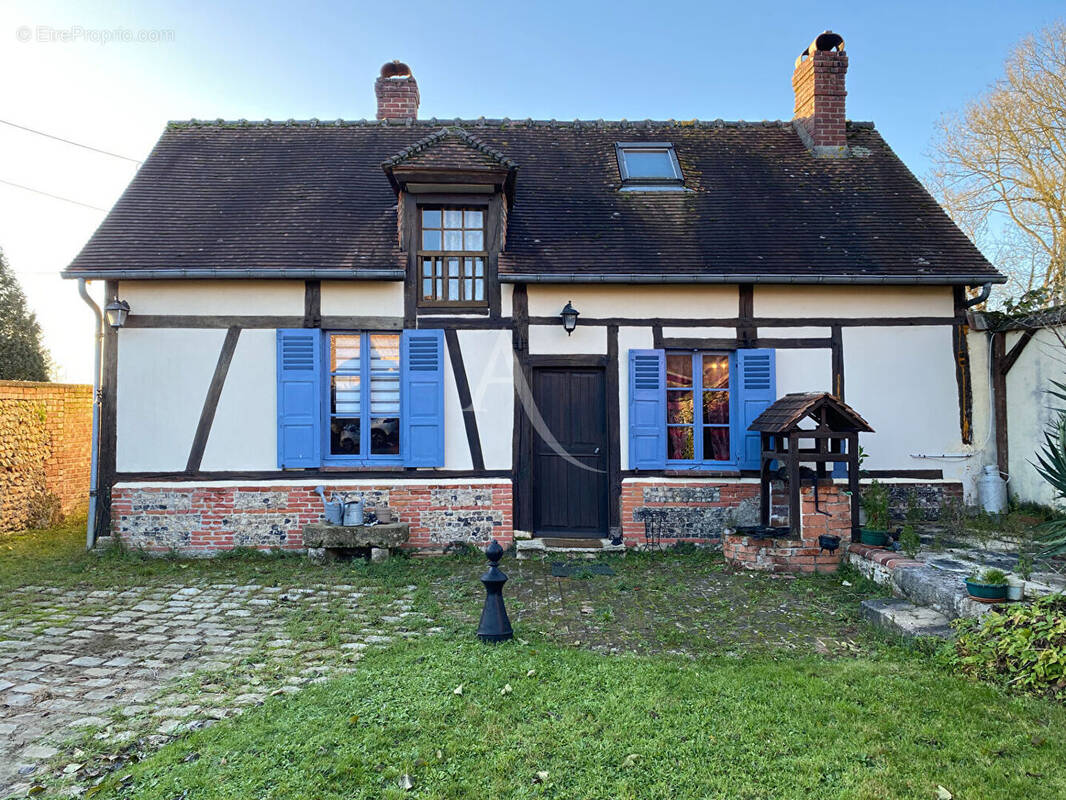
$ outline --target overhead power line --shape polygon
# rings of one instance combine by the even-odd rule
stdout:
[[[136,159],[57,136],[5,120],[0,120],[2,124],[51,139],[94,152],[116,158],[139,165],[143,163],[141,160]]]
[[[102,212],[106,212],[107,209],[96,206],[76,200],[46,192],[24,185],[0,179],[0,184],[7,185],[54,199]]]

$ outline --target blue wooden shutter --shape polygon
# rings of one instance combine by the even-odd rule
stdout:
[[[278,329],[277,334],[277,420],[278,465],[281,469],[319,467],[322,461],[321,448],[322,401],[323,389],[321,331],[317,329]]]
[[[665,350],[637,350],[629,350],[629,469],[663,469],[666,463],[666,431]]]
[[[760,465],[760,433],[747,430],[751,424],[776,398],[776,382],[775,351],[771,349],[741,349],[737,351],[741,431],[736,432],[741,445],[739,456],[739,467],[743,469],[758,469]]]
[[[444,467],[444,330],[404,330],[402,335],[403,351],[402,381],[403,417],[401,421],[404,441],[405,465],[412,467]]]

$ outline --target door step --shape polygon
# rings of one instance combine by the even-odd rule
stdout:
[[[627,550],[624,544],[612,545],[609,539],[577,538],[556,538],[549,537],[521,540],[515,540],[516,554],[517,558],[522,559],[545,554],[565,554],[592,559],[603,553],[623,553]]]

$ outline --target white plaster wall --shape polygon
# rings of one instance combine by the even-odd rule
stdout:
[[[829,338],[831,335],[831,329],[818,327],[792,327],[788,328],[768,327],[764,326],[758,329],[758,336],[769,338]]]
[[[514,284],[501,284],[501,316],[505,317],[509,317],[513,315],[513,304]]]
[[[1044,432],[1055,420],[1054,408],[1064,406],[1063,402],[1047,394],[1051,381],[1066,382],[1066,349],[1052,330],[1042,329],[1036,332],[1007,375],[1007,419],[1010,490],[1013,495],[1025,501],[1062,507],[1051,487],[1042,479],[1032,464],[1044,440]],[[1021,336],[1021,332],[1010,332],[1006,338],[1006,351],[1010,350]],[[1066,336],[1066,329],[1060,328],[1060,333]],[[987,463],[995,463],[994,458]]]
[[[117,398],[117,470],[123,472],[185,470],[191,445],[225,334],[223,330],[133,329],[121,329],[118,336]],[[271,385],[264,389],[273,394],[275,386]]]
[[[583,325],[579,323],[577,327],[569,336],[561,324],[550,326],[529,326],[529,353],[536,355],[584,354],[601,355],[607,354],[607,326]]]
[[[304,281],[268,280],[176,280],[172,281],[121,281],[118,296],[130,303],[131,315],[241,315],[254,316],[263,315],[304,316]]]
[[[923,326],[919,327],[856,327],[843,329],[846,400],[875,430],[875,434],[861,434],[861,441],[867,457],[863,467],[876,470],[907,469],[942,469],[945,479],[965,479],[977,459],[914,459],[911,454],[933,455],[971,453],[973,449],[962,444],[959,419],[958,398],[950,326]]]
[[[739,294],[736,286],[701,285],[616,285],[610,284],[557,286],[553,285],[529,284],[528,291],[530,316],[557,316],[569,300],[585,318],[622,317],[640,319],[655,317],[694,318],[732,318],[738,316]]]
[[[952,289],[947,287],[838,286],[754,286],[754,317],[825,317],[840,318],[919,316],[953,316],[954,310]]]
[[[629,432],[628,411],[629,381],[629,350],[634,349],[652,349],[655,344],[651,327],[620,327],[618,334],[619,378],[620,457],[622,470],[629,469],[628,457],[629,453],[628,436]]]
[[[736,336],[736,327],[725,328],[719,327],[664,327],[662,333],[665,338],[723,338],[734,339]]]
[[[466,433],[466,429],[450,359],[447,352],[447,343],[445,343],[445,374],[444,395],[445,417],[445,469],[472,469],[472,460]],[[464,367],[468,368],[464,361]]]
[[[832,392],[832,358],[830,349],[777,349],[776,354],[776,387],[778,397],[789,393],[804,392]]]
[[[477,421],[485,468],[491,470],[511,469],[512,461],[512,438],[514,411],[514,360],[511,331],[459,331],[458,336],[471,393],[471,399]]]
[[[389,316],[404,317],[404,283],[400,281],[321,281],[321,314],[329,316]]]
[[[249,330],[241,332],[220,398],[201,466],[202,470],[272,470],[277,468],[276,353],[276,334],[274,330]]]

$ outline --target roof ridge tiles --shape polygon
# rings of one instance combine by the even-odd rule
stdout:
[[[475,119],[452,118],[447,120],[434,117],[426,119],[374,120],[362,119],[325,121],[315,118],[304,120],[289,119],[284,121],[239,119],[235,120],[216,119],[212,120],[200,119],[172,120],[167,123],[167,129],[198,128],[253,128],[276,127],[302,128],[327,127],[386,127],[531,128],[541,127],[556,128],[625,129],[654,128],[787,128],[793,125],[793,120],[704,120],[696,118],[685,120],[645,120],[634,121],[623,118],[618,120],[549,120],[498,118],[487,118],[483,116]],[[847,126],[852,129],[875,129],[873,121],[858,121],[848,120]]]

